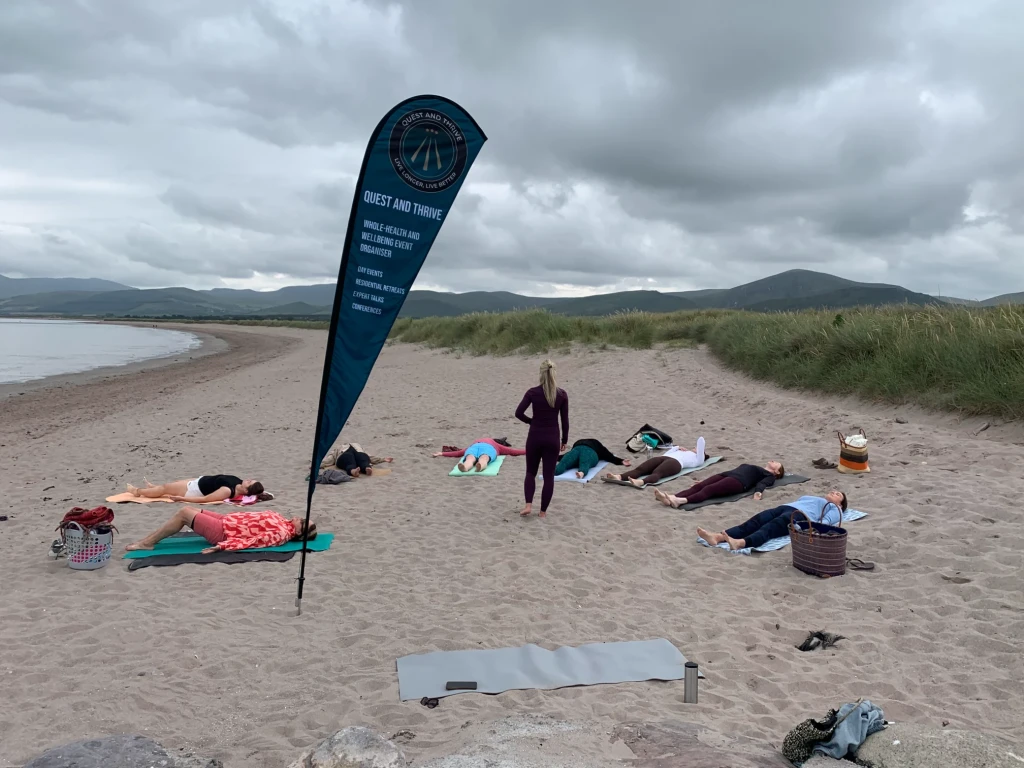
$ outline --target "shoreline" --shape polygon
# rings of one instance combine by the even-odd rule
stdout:
[[[77,386],[95,381],[188,362],[211,355],[221,354],[230,351],[230,345],[215,334],[175,327],[162,330],[174,330],[192,334],[201,342],[199,347],[181,352],[153,357],[138,361],[115,365],[109,365],[78,372],[55,374],[22,382],[0,383],[0,403],[10,398],[56,387]],[[151,327],[151,324],[127,322],[109,323],[133,327]],[[94,324],[99,324],[91,321],[79,321]]]
[[[0,385],[0,403],[4,416],[0,424],[0,441],[7,441],[20,433],[36,439],[64,427],[90,422],[159,397],[178,393],[189,386],[219,378],[246,367],[269,361],[288,350],[292,340],[283,335],[216,326],[197,333],[192,327],[167,324],[167,329],[195,333],[203,343],[198,349],[120,366],[109,366],[79,373],[52,376],[32,382]],[[159,380],[159,385],[138,386],[147,377]],[[54,403],[59,400],[60,408],[54,408]]]

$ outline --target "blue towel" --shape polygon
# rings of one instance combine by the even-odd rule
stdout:
[[[869,700],[865,700],[859,704],[852,703],[844,704],[837,714],[841,719],[850,712],[851,714],[839,724],[833,736],[829,741],[816,744],[813,750],[836,759],[841,759],[854,756],[867,737],[885,728],[884,712]],[[851,713],[854,708],[859,710]]]
[[[791,542],[789,535],[772,539],[759,547],[755,548],[748,547],[740,550],[730,550],[728,544],[723,542],[717,546],[728,551],[732,554],[740,554],[749,555],[755,552],[766,552],[778,550],[788,546]],[[861,519],[867,516],[867,513],[855,510],[847,510],[843,515],[843,525],[849,522]],[[711,544],[698,536],[697,543],[710,548]]]

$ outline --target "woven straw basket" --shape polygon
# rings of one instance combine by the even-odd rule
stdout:
[[[820,522],[812,522],[803,511],[797,510],[790,519],[790,534],[794,567],[809,574],[823,577],[840,576],[846,573],[847,533],[845,529]],[[801,514],[807,522],[806,531],[795,527],[795,516]],[[840,526],[842,522],[842,512],[840,508]]]
[[[868,456],[867,438],[862,428],[859,432],[859,437],[863,438],[864,446],[854,446],[849,443],[847,437],[841,432],[837,432],[840,442],[840,456],[837,471],[846,474],[858,474],[870,472]]]

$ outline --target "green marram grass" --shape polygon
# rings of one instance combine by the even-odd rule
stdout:
[[[400,321],[392,332],[393,339],[478,354],[542,353],[574,343],[644,349],[659,345],[705,344],[725,365],[757,378],[790,388],[857,396],[874,401],[915,404],[932,409],[1015,418],[1024,417],[1024,307],[973,308],[901,306],[897,307],[767,314],[723,310],[654,314],[634,311],[603,317],[564,317],[541,310]]]
[[[1024,306],[985,308],[951,306],[907,306],[766,314],[724,310],[695,311],[661,314],[632,311],[601,317],[569,317],[537,309],[502,313],[479,313],[455,317],[398,320],[392,331],[391,340],[480,355],[538,354],[565,349],[574,344],[637,349],[705,344],[723,364],[753,377],[785,387],[842,395],[855,395],[872,401],[915,404],[932,409],[1016,419],[1024,416]],[[327,323],[279,320],[251,320],[239,324],[325,328]]]

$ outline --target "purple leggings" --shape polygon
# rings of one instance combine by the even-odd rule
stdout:
[[[541,511],[546,512],[553,495],[555,470],[558,460],[560,445],[558,431],[547,434],[537,433],[531,430],[529,434],[525,445],[526,455],[526,475],[524,483],[524,494],[526,503],[533,503],[536,487],[536,475],[542,464],[543,485],[541,499]]]
[[[740,480],[719,474],[707,478],[688,489],[674,495],[678,498],[685,498],[688,503],[699,503],[710,499],[730,496],[741,493],[746,490]]]

